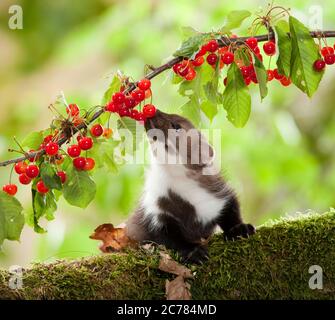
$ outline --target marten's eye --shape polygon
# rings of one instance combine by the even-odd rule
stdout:
[[[174,129],[178,131],[182,128],[178,123],[175,123],[171,122],[171,127]]]

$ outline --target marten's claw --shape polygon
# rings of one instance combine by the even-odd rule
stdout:
[[[250,224],[246,224],[242,223],[237,225],[232,228],[227,232],[225,232],[224,236],[226,240],[235,240],[241,238],[247,238],[251,235],[255,234],[256,232],[256,230],[254,226]]]
[[[208,251],[207,247],[201,246],[196,246],[192,251],[184,252],[182,254],[182,260],[184,263],[197,264],[202,264],[208,260],[209,258]]]

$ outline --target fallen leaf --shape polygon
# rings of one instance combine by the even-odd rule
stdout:
[[[126,247],[137,247],[137,242],[131,239],[126,235],[125,228],[114,228],[113,224],[102,224],[96,228],[94,232],[89,238],[96,240],[100,240],[104,243],[98,248],[103,252],[106,253],[115,251],[119,251]]]
[[[171,258],[170,255],[164,252],[160,252],[161,260],[160,258],[159,266],[158,268],[162,271],[184,277],[185,278],[193,278],[193,276],[191,270],[184,266],[180,264]]]
[[[191,298],[190,288],[190,284],[184,281],[184,277],[180,275],[173,280],[172,281],[166,280],[166,299],[169,300],[190,300]]]

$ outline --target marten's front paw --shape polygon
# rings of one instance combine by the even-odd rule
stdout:
[[[200,246],[196,246],[192,251],[185,251],[181,253],[182,255],[182,261],[185,263],[198,264],[202,264],[208,260],[209,258],[208,251],[207,247],[202,246],[198,245]]]
[[[255,234],[256,230],[254,226],[250,224],[246,224],[242,223],[237,225],[232,228],[227,232],[225,232],[224,237],[228,240],[234,240],[240,238],[246,238],[250,236],[251,235]]]

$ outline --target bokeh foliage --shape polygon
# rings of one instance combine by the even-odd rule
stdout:
[[[143,75],[145,64],[159,65],[176,50],[180,42],[179,27],[187,25],[206,31],[222,26],[222,19],[230,11],[236,9],[247,9],[253,12],[266,4],[261,1],[240,1],[238,6],[220,1],[140,1],[76,0],[72,1],[32,0],[8,1],[0,3],[0,79],[1,113],[0,156],[2,160],[11,156],[6,152],[7,146],[14,146],[12,139],[13,135],[22,140],[30,131],[44,128],[53,118],[47,106],[54,101],[57,94],[63,89],[68,101],[75,102],[84,108],[100,103],[111,74],[118,68],[137,79]],[[290,213],[312,209],[322,212],[335,205],[334,193],[335,181],[334,159],[335,115],[333,106],[334,84],[334,72],[330,67],[316,95],[311,102],[295,88],[283,89],[276,83],[269,84],[269,98],[261,104],[256,88],[252,91],[253,107],[251,118],[244,129],[236,129],[227,121],[225,111],[221,109],[210,127],[222,129],[221,153],[223,171],[239,194],[246,219],[256,224]],[[135,206],[140,196],[144,175],[143,165],[126,165],[117,174],[96,172],[95,177],[98,187],[96,200],[84,211],[73,208],[61,201],[55,222],[45,225],[49,232],[42,235],[34,235],[26,226],[21,243],[5,243],[1,264],[26,264],[32,260],[46,260],[50,258],[83,256],[97,253],[97,243],[87,238],[98,224],[111,221],[116,224],[123,221]],[[154,102],[159,108],[173,112],[186,100],[176,94],[176,87],[171,85],[167,73],[157,77],[153,84]],[[22,4],[24,15],[24,30],[14,30],[8,28],[8,7],[12,4]],[[335,29],[335,4],[328,0],[320,3],[321,8],[327,8],[324,13],[324,29]],[[294,8],[297,14],[308,19],[310,14],[309,2],[296,0],[285,1],[279,3]],[[29,210],[30,201],[29,188],[22,188],[18,195]],[[0,182],[5,183],[8,179],[10,169],[1,169]],[[242,28],[239,34],[244,35],[248,31]]]

